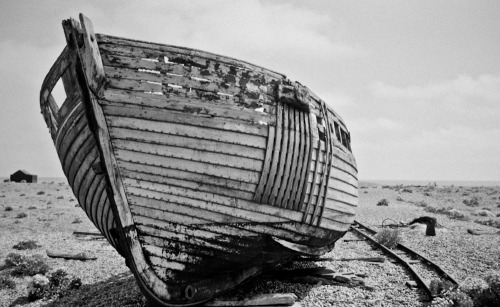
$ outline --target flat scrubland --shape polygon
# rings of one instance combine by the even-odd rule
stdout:
[[[74,231],[93,232],[97,230],[79,207],[68,185],[62,179],[33,184],[25,183],[0,183],[0,287],[3,281],[8,280],[0,291],[0,306],[148,306],[123,260],[105,240],[72,235]],[[402,242],[432,259],[460,280],[470,276],[481,277],[491,271],[500,271],[500,228],[500,187],[420,186],[384,186],[372,184],[361,184],[359,191],[360,201],[357,219],[374,227],[384,224],[407,223],[420,216],[437,217],[438,225],[436,237],[426,236],[422,227],[402,228]],[[397,265],[388,261],[381,264],[354,261],[346,262],[329,261],[315,264],[300,264],[302,266],[324,266],[339,272],[353,272],[366,274],[366,287],[311,284],[306,285],[288,281],[279,281],[263,276],[244,285],[231,294],[238,297],[248,296],[254,293],[291,292],[296,293],[302,306],[428,306],[422,291],[408,288],[404,283],[411,279],[406,272]],[[32,280],[31,276],[16,275],[4,262],[12,252],[28,257],[38,254],[47,265],[49,273],[61,269],[70,275],[80,278],[82,286],[78,289],[63,293],[64,297],[30,302],[28,298],[28,286]],[[360,257],[381,256],[364,242],[350,240],[356,238],[349,232],[326,257]],[[71,254],[85,253],[98,259],[87,261],[67,260],[47,257],[46,251]],[[22,241],[36,241],[33,249],[18,250],[13,247]],[[387,199],[387,206],[376,206],[383,199]],[[467,230],[475,230],[482,235],[472,235]],[[287,268],[293,268],[300,265],[291,263]]]

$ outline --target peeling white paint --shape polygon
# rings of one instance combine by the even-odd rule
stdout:
[[[226,96],[233,97],[234,95],[229,94],[220,92],[217,92],[218,95]]]
[[[159,62],[159,60],[157,59],[143,58],[140,59],[143,60],[153,62]]]
[[[179,88],[184,88],[182,86],[173,84],[168,84],[167,86],[174,88],[181,89]]]
[[[157,75],[161,74],[161,72],[156,70],[142,69],[138,69],[139,72],[144,72],[148,73],[159,74]]]
[[[162,85],[162,83],[161,82],[147,81],[146,82],[150,84]]]
[[[154,91],[145,91],[144,93],[156,95],[163,95],[163,94],[162,92]]]

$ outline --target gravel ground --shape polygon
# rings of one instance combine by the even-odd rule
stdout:
[[[84,286],[67,297],[52,301],[40,301],[29,303],[26,297],[26,288],[30,278],[15,278],[16,290],[0,290],[0,306],[148,306],[123,260],[106,241],[98,240],[78,239],[72,235],[73,231],[96,231],[81,209],[77,208],[71,192],[64,182],[48,181],[37,184],[0,183],[0,262],[11,252],[18,252],[22,254],[42,254],[53,268],[63,268],[69,273],[81,278]],[[376,186],[367,184],[360,187],[360,202],[357,219],[374,227],[378,226],[387,218],[406,223],[419,216],[435,216],[442,228],[438,228],[436,237],[425,236],[423,228],[404,229],[402,233],[403,243],[428,257],[441,265],[459,280],[469,276],[481,277],[490,270],[500,270],[500,235],[490,235],[474,236],[467,233],[467,229],[472,228],[495,232],[499,229],[477,224],[472,221],[481,217],[472,216],[477,209],[487,208],[495,216],[500,213],[499,203],[500,187],[408,187],[405,193],[401,188]],[[382,263],[328,261],[316,263],[293,263],[282,269],[322,266],[341,272],[366,273],[366,287],[316,284],[305,284],[278,280],[263,276],[250,281],[231,293],[233,297],[243,297],[259,293],[295,293],[303,306],[428,306],[422,290],[409,288],[404,284],[411,278],[400,266],[389,261]],[[365,242],[359,241],[349,242],[345,240],[357,238],[349,232],[326,257],[337,258],[374,257],[381,255]],[[424,201],[430,206],[441,207],[452,206],[465,214],[471,220],[467,221],[453,220],[444,215],[430,213],[413,203]],[[73,253],[84,252],[97,256],[98,260],[85,262],[50,259],[45,256],[45,250]],[[36,240],[42,247],[33,251],[16,251],[11,247],[22,240]],[[462,201],[476,196],[479,200],[480,206],[476,208],[467,207]],[[383,197],[389,201],[389,207],[375,206]],[[15,218],[22,212],[28,214],[26,218]],[[4,210],[11,205],[12,211]]]

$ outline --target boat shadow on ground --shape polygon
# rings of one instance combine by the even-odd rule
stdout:
[[[132,273],[127,272],[112,277],[104,281],[92,284],[85,284],[80,289],[71,291],[69,294],[62,298],[51,301],[44,306],[48,307],[91,306],[125,306],[130,307],[134,306],[141,307],[151,307],[142,294]],[[20,297],[10,304],[9,307],[20,306],[26,305],[30,303],[27,297]]]
[[[80,289],[71,291],[67,296],[47,302],[44,306],[49,307],[86,306],[102,306],[155,307],[155,305],[147,301],[141,292],[132,273],[126,272],[115,276],[106,280],[92,284],[85,284]],[[241,300],[257,294],[266,293],[295,293],[300,300],[308,296],[310,291],[322,283],[299,281],[289,276],[282,278],[281,270],[277,269],[256,277],[240,285],[236,288],[221,296],[220,299],[225,300]],[[8,306],[10,307],[27,305],[31,303],[27,297],[19,297]],[[305,267],[312,268],[317,268],[317,265],[311,263]],[[296,267],[285,267],[285,271],[296,269]],[[337,284],[336,286],[356,287],[358,286]]]

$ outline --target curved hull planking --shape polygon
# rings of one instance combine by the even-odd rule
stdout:
[[[358,194],[356,163],[350,149],[350,136],[341,118],[308,89],[278,73],[241,61],[197,50],[94,34],[89,20],[81,14],[80,23],[72,19],[63,23],[68,45],[45,79],[41,93],[41,107],[69,183],[82,208],[107,239],[126,259],[144,293],[151,299],[166,306],[191,305],[206,301],[268,268],[300,255],[320,255],[328,252],[353,222]],[[59,110],[50,93],[58,79],[63,81],[68,97]]]

